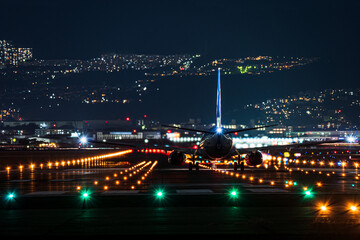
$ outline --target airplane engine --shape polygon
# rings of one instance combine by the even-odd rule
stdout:
[[[184,153],[176,151],[173,151],[169,156],[168,161],[170,164],[180,166],[178,165],[183,165],[185,163],[186,159],[186,157]]]
[[[247,153],[246,160],[247,165],[251,166],[255,166],[261,164],[262,164],[263,160],[263,158],[262,154],[259,150],[255,150],[257,151],[252,152],[248,154]]]

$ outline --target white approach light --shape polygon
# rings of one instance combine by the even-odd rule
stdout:
[[[83,144],[86,144],[88,141],[86,137],[84,136],[80,138],[80,142]]]

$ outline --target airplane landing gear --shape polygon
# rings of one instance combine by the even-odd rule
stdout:
[[[189,162],[189,170],[191,173],[193,165],[195,165],[196,172],[197,171],[199,171],[199,162],[195,161],[195,155],[192,155],[191,158],[191,162]]]
[[[241,161],[240,163],[240,167],[241,171],[244,171],[244,161]]]
[[[195,164],[191,162],[190,161],[188,167],[189,165],[189,172],[191,172],[194,165],[196,171],[199,171],[199,164],[197,161]]]
[[[237,171],[238,165],[237,161],[235,161],[234,164],[234,171]]]

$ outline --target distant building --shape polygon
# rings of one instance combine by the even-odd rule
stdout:
[[[96,134],[96,138],[98,141],[109,140],[132,140],[151,139],[161,139],[161,133],[157,131],[134,132],[123,131],[119,131],[117,132],[97,132]]]
[[[71,135],[74,131],[74,129],[35,129],[35,136],[40,137],[48,135]]]
[[[14,46],[14,44],[10,41],[4,40],[0,40],[0,63],[5,64],[15,65],[15,66],[22,62],[24,62],[33,58],[33,52],[32,48],[18,48]]]

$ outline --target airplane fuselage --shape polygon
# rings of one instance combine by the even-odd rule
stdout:
[[[230,154],[231,151],[233,146],[233,142],[232,137],[228,134],[217,133],[213,134],[205,134],[199,146],[204,150],[206,155],[211,159],[222,159],[226,157]]]

